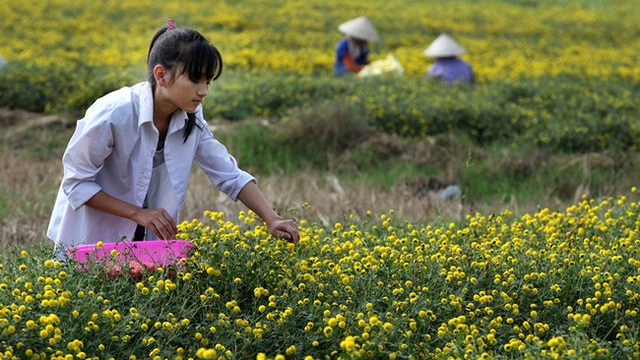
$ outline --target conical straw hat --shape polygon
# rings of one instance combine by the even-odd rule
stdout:
[[[375,42],[380,40],[379,36],[374,27],[368,18],[364,16],[360,16],[339,25],[338,30],[348,36],[368,41]]]
[[[465,50],[456,42],[448,35],[443,33],[431,43],[427,49],[423,53],[424,55],[432,57],[439,57],[458,56],[464,54]]]

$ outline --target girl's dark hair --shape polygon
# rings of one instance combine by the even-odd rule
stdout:
[[[205,77],[212,82],[221,76],[223,65],[221,55],[215,46],[196,30],[184,28],[171,28],[165,24],[154,36],[150,44],[147,61],[147,77],[154,90],[157,86],[153,72],[155,65],[161,65],[172,74],[171,82],[180,74],[186,73],[191,80],[196,82]],[[187,125],[184,136],[185,143],[195,125],[199,126],[193,113],[188,113]]]

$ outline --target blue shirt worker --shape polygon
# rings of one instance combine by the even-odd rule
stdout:
[[[367,17],[360,16],[339,25],[338,30],[346,36],[338,42],[335,48],[335,54],[334,71],[336,76],[342,76],[348,74],[358,73],[364,65],[369,64],[369,42],[378,42],[380,38],[375,28]]]
[[[437,58],[431,65],[426,74],[426,78],[440,79],[449,84],[460,83],[470,84],[475,82],[475,76],[471,65],[458,57],[466,52],[465,50],[447,34],[442,34],[435,39],[423,53],[425,56]]]

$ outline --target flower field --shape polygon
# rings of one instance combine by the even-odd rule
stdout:
[[[568,153],[636,149],[640,146],[640,126],[637,120],[640,104],[633,100],[640,79],[638,26],[634,14],[640,13],[639,1],[492,0],[488,1],[410,1],[388,2],[377,0],[350,5],[335,1],[222,1],[211,4],[206,1],[175,2],[159,5],[146,0],[127,5],[117,1],[86,2],[77,0],[0,1],[0,32],[0,54],[11,64],[0,72],[0,106],[40,112],[82,113],[101,94],[143,80],[149,39],[169,16],[180,26],[197,28],[221,50],[225,64],[225,73],[215,84],[203,104],[206,117],[240,120],[252,117],[286,118],[294,107],[324,106],[328,103],[351,104],[366,116],[368,122],[380,130],[406,137],[423,137],[458,131],[483,144],[497,141],[528,144]],[[362,14],[369,16],[381,35],[381,41],[371,45],[371,60],[382,60],[392,53],[406,70],[403,78],[365,79],[337,79],[333,77],[334,46],[342,36],[336,29],[340,23]],[[468,52],[462,57],[473,65],[479,83],[475,87],[444,89],[423,79],[431,60],[421,53],[443,31],[453,36]]]
[[[25,0],[0,2],[0,12],[4,14],[0,27],[4,35],[0,41],[0,54],[9,61],[20,60],[42,65],[76,66],[80,63],[108,68],[115,72],[133,68],[144,69],[147,47],[152,35],[167,17],[174,18],[178,25],[196,28],[208,36],[220,49],[228,66],[249,69],[283,70],[304,73],[331,72],[334,46],[341,36],[336,27],[348,19],[364,14],[372,20],[381,36],[381,42],[373,47],[374,58],[381,59],[391,52],[395,55],[409,74],[424,74],[429,62],[421,53],[441,32],[447,32],[468,50],[465,57],[473,63],[481,81],[507,78],[538,77],[545,75],[574,74],[585,76],[622,76],[640,80],[637,28],[635,15],[640,9],[640,4],[634,1],[615,0],[611,1],[592,0],[572,1],[551,0],[471,1],[410,1],[387,2],[379,0],[350,4],[338,1],[220,1],[213,4],[207,1],[168,2],[160,6],[155,2],[144,0],[131,4],[108,0],[88,3],[80,0]]]
[[[136,276],[110,274],[99,266],[80,271],[73,262],[63,263],[20,249],[0,263],[0,359],[298,359],[433,358],[626,359],[640,356],[640,222],[636,188],[631,198],[586,199],[560,213],[546,210],[517,218],[508,211],[498,214],[469,216],[459,224],[421,225],[395,219],[392,211],[325,227],[301,221],[301,240],[298,247],[272,238],[252,213],[239,213],[237,219],[227,219],[223,213],[207,212],[208,221],[183,222],[179,238],[192,240],[195,246],[180,269],[158,269]]]
[[[229,214],[207,210],[203,217],[179,224],[179,238],[195,244],[186,260],[176,266],[141,270],[123,262],[118,272],[94,262],[89,269],[52,259],[49,246],[13,247],[10,253],[0,254],[0,359],[8,359],[452,359],[640,359],[640,196],[633,187],[627,196],[587,197],[559,212],[543,207],[533,214],[517,215],[510,211],[469,215],[458,222],[413,222],[397,217],[394,212],[355,214],[329,226],[300,219],[301,241],[295,246],[270,236],[265,225],[251,212]],[[207,116],[237,121],[257,117],[286,121],[294,107],[326,108],[333,104],[354,106],[368,123],[389,133],[418,138],[458,131],[482,145],[498,142],[508,147],[520,144],[568,154],[595,151],[636,151],[640,145],[640,104],[636,99],[640,77],[639,1],[609,0],[368,1],[364,2],[256,0],[183,2],[46,0],[4,1],[0,1],[0,54],[10,65],[0,70],[0,106],[46,112],[80,112],[97,97],[110,90],[143,79],[148,41],[169,16],[182,26],[199,29],[222,51],[226,73],[214,85],[204,105]],[[373,61],[393,54],[406,70],[403,78],[337,79],[332,76],[333,48],[340,37],[337,25],[354,16],[368,15],[383,39],[372,47]],[[478,83],[472,87],[443,88],[422,79],[430,61],[421,53],[442,31],[451,34],[468,51],[464,56],[477,71]]]

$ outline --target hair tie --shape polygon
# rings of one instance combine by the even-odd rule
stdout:
[[[175,29],[177,29],[176,25],[173,19],[169,18],[167,20],[168,27],[167,31]]]

